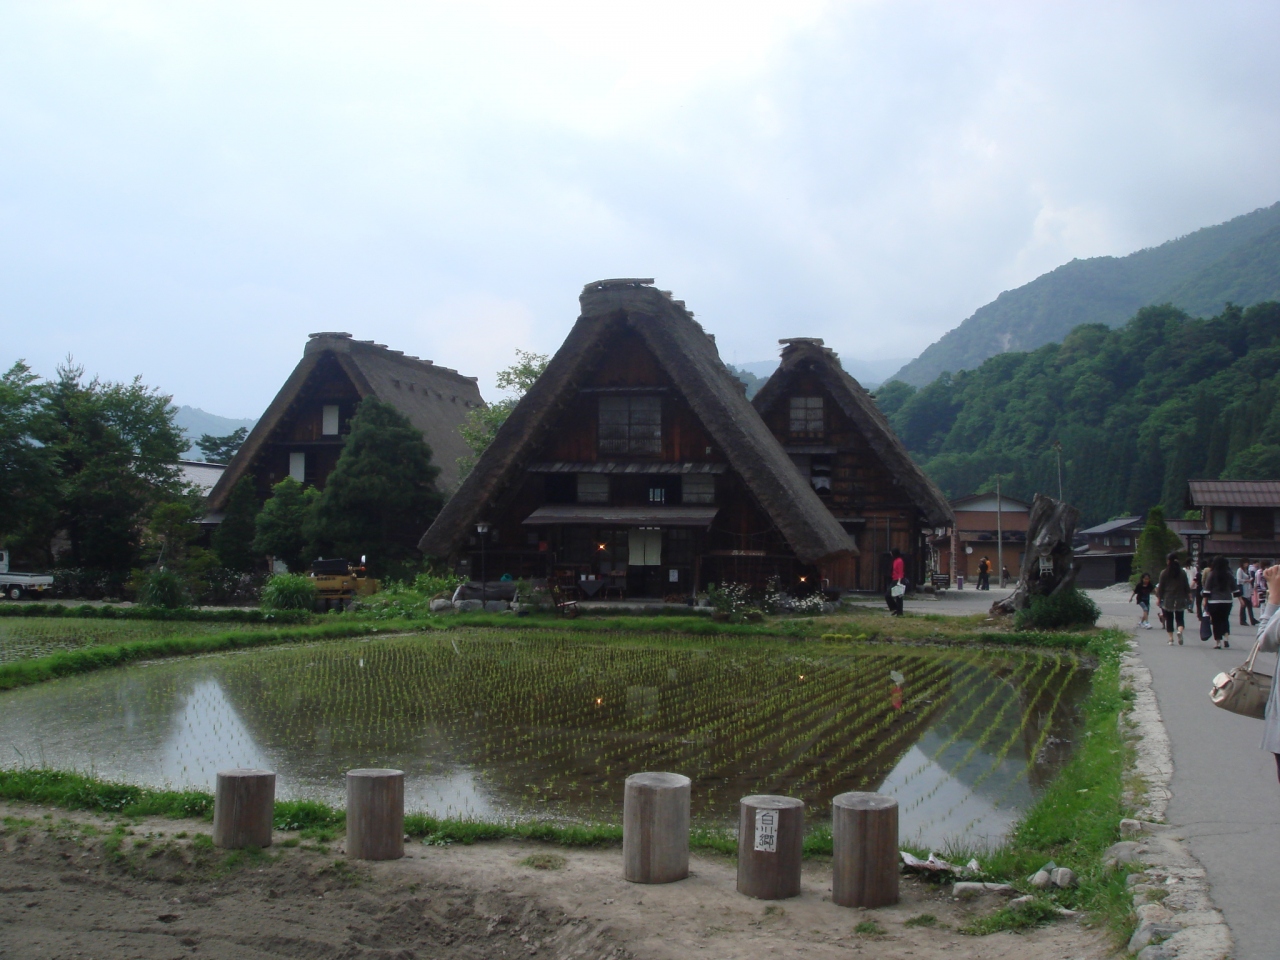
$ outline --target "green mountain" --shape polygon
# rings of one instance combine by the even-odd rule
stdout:
[[[184,405],[179,407],[174,419],[175,424],[183,431],[189,441],[189,447],[183,454],[183,459],[194,460],[203,460],[203,455],[196,445],[202,435],[225,436],[230,434],[240,427],[251,429],[256,423],[257,419],[242,419],[228,418],[206,412],[201,409]]]
[[[1023,286],[1001,294],[900,369],[892,378],[920,387],[944,373],[975,368],[988,358],[1004,352],[1033,350],[1045,344],[1062,340],[1073,328],[1089,322],[1118,327],[1143,306],[1170,303],[1194,316],[1212,316],[1228,302],[1247,306],[1280,297],[1280,203],[1121,258],[1101,257],[1072,261]]]
[[[1059,344],[1047,344],[1033,351],[1004,353],[987,360],[976,369],[943,375],[921,389],[897,380],[883,386],[875,396],[904,443],[949,498],[991,490],[998,471],[1008,495],[1030,500],[1036,492],[1057,493],[1055,441],[1061,442],[1063,496],[1081,509],[1084,526],[1120,515],[1142,513],[1159,502],[1170,516],[1180,516],[1188,478],[1280,479],[1280,303],[1270,301],[1245,310],[1232,306],[1211,319],[1193,319],[1173,306],[1144,307],[1121,329],[1093,323],[1076,328]]]

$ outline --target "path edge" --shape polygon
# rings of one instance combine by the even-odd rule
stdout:
[[[1121,667],[1122,684],[1133,692],[1133,704],[1120,718],[1121,731],[1133,746],[1132,765],[1126,778],[1125,801],[1136,812],[1134,818],[1121,821],[1122,840],[1107,851],[1104,857],[1118,868],[1127,865],[1139,870],[1127,878],[1139,924],[1128,944],[1128,951],[1140,960],[1225,960],[1233,955],[1233,942],[1224,917],[1212,902],[1206,872],[1187,846],[1184,835],[1165,821],[1172,790],[1173,761],[1170,740],[1161,715],[1151,673],[1142,660],[1136,643],[1131,640]]]

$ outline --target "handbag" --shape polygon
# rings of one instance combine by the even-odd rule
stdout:
[[[1200,618],[1200,627],[1199,632],[1201,641],[1208,641],[1212,636],[1212,624],[1210,615],[1206,614]]]
[[[1272,676],[1255,671],[1254,662],[1261,648],[1261,641],[1259,641],[1244,664],[1228,672],[1221,673],[1214,677],[1210,694],[1213,703],[1217,706],[1237,714],[1258,719],[1264,719],[1266,705],[1270,696],[1273,680]]]
[[[906,585],[900,582],[893,585],[890,590],[890,595],[895,598],[904,597],[906,590]]]

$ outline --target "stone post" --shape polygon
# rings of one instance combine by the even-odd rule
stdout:
[[[214,807],[213,843],[220,848],[235,849],[250,847],[265,848],[271,846],[274,810],[275,772],[263,770],[237,768],[217,772]]]
[[[833,855],[833,876],[832,901],[839,906],[872,908],[896,904],[899,898],[898,804],[894,798],[867,792],[848,792],[834,797],[832,809]]]
[[[801,863],[804,825],[804,803],[800,800],[782,796],[754,795],[740,799],[737,889],[742,894],[764,900],[784,899],[799,895],[801,887]]]
[[[624,880],[639,883],[668,883],[688,877],[691,780],[680,774],[644,772],[632,775],[626,779],[624,791],[623,834]]]
[[[400,859],[404,854],[404,775],[402,771],[390,769],[357,769],[347,772],[347,803],[346,808],[347,830],[346,855],[351,859],[374,860]]]

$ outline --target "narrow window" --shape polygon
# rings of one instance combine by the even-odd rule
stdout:
[[[820,435],[824,432],[823,397],[791,397],[790,402],[790,433],[794,435]]]
[[[652,504],[665,504],[666,500],[666,491],[665,487],[658,486],[649,488],[649,502]]]
[[[306,455],[305,451],[294,451],[289,453],[289,475],[294,479],[301,483],[306,482]]]
[[[577,503],[583,503],[608,504],[609,500],[610,489],[608,476],[594,473],[577,474]]]
[[[686,504],[713,504],[715,500],[715,479],[713,475],[707,474],[684,474],[682,478],[682,502]]]
[[[336,436],[339,432],[339,409],[338,405],[324,405],[322,409],[322,435],[327,436]]]
[[[662,533],[661,528],[646,528],[642,527],[632,529],[629,534],[629,566],[661,566],[661,555]]]
[[[661,398],[656,396],[623,397],[608,396],[599,398],[599,429],[598,440],[600,453],[614,453],[656,454],[661,452]]]

